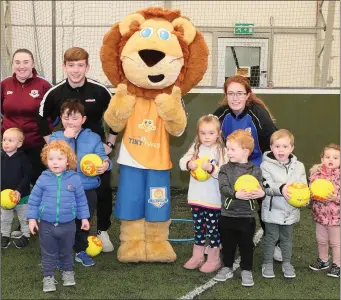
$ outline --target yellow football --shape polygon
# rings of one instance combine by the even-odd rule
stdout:
[[[1,192],[1,207],[5,209],[13,209],[17,204],[19,202],[17,198],[14,190],[10,189],[6,189],[2,191]],[[4,173],[3,176],[5,176]]]
[[[257,190],[259,189],[260,185],[258,181],[254,176],[246,174],[246,175],[239,176],[235,183],[234,187],[235,191],[239,191],[243,189],[248,192],[252,191]]]
[[[201,157],[203,158],[199,158],[194,161],[198,166],[196,170],[191,170],[190,173],[192,177],[198,181],[204,181],[208,180],[211,176],[212,175],[208,173],[204,170],[203,170],[201,166],[203,161],[206,161],[210,159],[207,157]]]
[[[96,167],[100,166],[103,163],[101,158],[96,154],[87,154],[81,159],[80,164],[80,168],[84,175],[85,174],[87,176],[92,177],[97,175]]]
[[[288,187],[288,192],[292,193],[291,194],[291,198],[288,201],[289,204],[295,207],[300,207],[308,205],[310,200],[310,192],[309,188],[306,184],[298,182],[297,182],[290,184]]]
[[[86,250],[86,252],[89,256],[93,257],[96,256],[101,253],[103,245],[101,240],[95,236],[88,236],[87,241],[88,239],[88,246]]]
[[[333,193],[334,191],[334,186],[332,182],[326,179],[316,179],[311,183],[310,188],[311,194],[313,199],[315,200],[322,201],[326,201],[326,199],[328,195]]]

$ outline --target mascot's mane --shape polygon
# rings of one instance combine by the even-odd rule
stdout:
[[[119,21],[112,26],[109,32],[105,35],[101,49],[100,54],[103,70],[110,81],[115,87],[120,83],[126,83],[129,92],[139,97],[143,97],[153,99],[158,95],[162,93],[171,93],[173,85],[163,89],[146,89],[138,87],[127,80],[124,74],[120,57],[123,49],[129,39],[135,32],[140,30],[140,25],[136,22],[132,22],[127,33],[122,36],[119,30]],[[183,32],[180,28],[176,28],[173,32],[177,37],[183,53],[184,65],[174,85],[180,87],[183,96],[200,82],[207,69],[207,61],[208,53],[208,49],[202,34],[197,29],[195,38],[189,46],[183,38]],[[187,19],[189,19],[181,15],[179,10],[166,10],[162,8],[149,8],[136,12],[143,16],[146,20],[151,18],[158,19],[162,19],[171,22],[177,18],[181,17]]]

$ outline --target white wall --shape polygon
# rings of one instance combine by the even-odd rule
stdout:
[[[164,1],[56,1],[57,15],[57,24],[70,27],[57,27],[57,81],[62,80],[64,76],[61,64],[64,50],[72,46],[79,46],[84,48],[90,53],[90,62],[91,68],[88,76],[106,83],[110,84],[102,71],[99,56],[99,51],[104,34],[109,30],[110,26],[128,14],[149,6],[164,6]],[[235,23],[245,22],[253,23],[257,26],[270,27],[270,17],[273,17],[273,26],[310,27],[315,26],[316,18],[316,1],[300,1],[171,1],[172,9],[179,9],[197,26],[233,27]],[[276,87],[314,87],[315,48],[315,36],[311,34],[276,34],[274,38],[273,80]],[[27,48],[34,52],[39,70],[48,80],[52,80],[52,63],[51,59],[52,47],[52,32],[51,27],[40,27],[35,30],[31,27],[22,27],[12,26],[12,49]],[[51,1],[11,1],[11,23],[17,25],[30,25],[34,24],[51,26]],[[330,86],[340,86],[340,72],[339,68],[340,60],[340,30],[334,30],[334,39],[329,73],[334,79]],[[210,86],[212,82],[212,53],[217,49],[212,49],[212,33],[204,32],[205,39],[210,49],[209,68],[199,86]],[[340,27],[340,3],[336,1],[335,20],[334,27]],[[326,21],[328,1],[324,1],[323,8]],[[71,27],[75,25],[88,25],[92,27]],[[33,2],[35,6],[35,17],[33,17]],[[10,59],[5,57],[1,59]]]

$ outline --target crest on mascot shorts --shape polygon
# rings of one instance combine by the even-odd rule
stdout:
[[[148,202],[157,208],[161,208],[163,206],[168,202],[166,190],[166,187],[151,187],[150,190],[150,198],[148,201]]]

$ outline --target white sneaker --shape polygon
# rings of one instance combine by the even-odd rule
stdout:
[[[11,233],[11,238],[19,239],[20,238],[24,235],[23,234],[20,230],[16,230]]]
[[[97,237],[98,238],[102,241],[103,246],[102,251],[103,252],[112,252],[114,249],[114,247],[111,241],[110,240],[109,236],[107,232],[108,231],[100,231],[99,229]]]
[[[282,252],[279,246],[276,246],[275,249],[273,257],[275,261],[281,262],[283,261]]]

